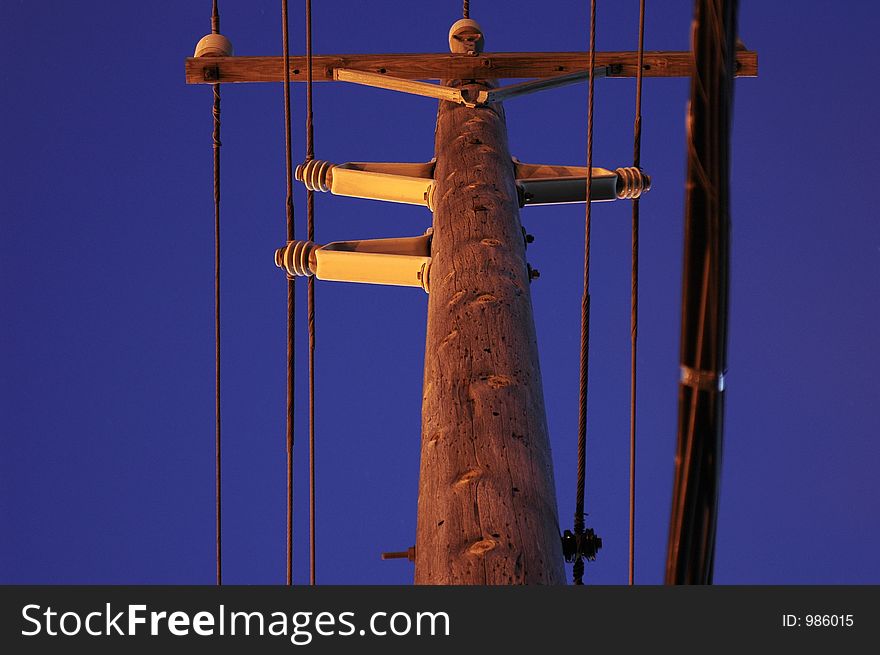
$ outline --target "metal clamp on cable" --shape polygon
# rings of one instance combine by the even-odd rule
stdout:
[[[680,381],[681,383],[701,391],[724,391],[725,385],[725,374],[712,371],[699,370],[683,365],[681,366]]]
[[[565,530],[562,536],[562,546],[565,562],[572,563],[581,559],[585,559],[593,562],[602,546],[602,539],[595,532],[592,528],[586,528],[584,532],[580,534],[576,534],[569,530]]]

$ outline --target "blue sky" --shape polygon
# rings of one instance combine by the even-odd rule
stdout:
[[[0,282],[0,583],[212,583],[214,570],[213,439],[213,240],[210,88],[184,85],[183,61],[210,26],[210,2],[9,3],[0,7],[1,113]],[[724,464],[715,573],[718,584],[879,583],[877,334],[880,330],[880,225],[874,205],[877,89],[867,72],[879,10],[872,3],[852,1],[840,7],[821,2],[741,3],[739,36],[759,54],[760,77],[737,81],[733,133],[731,324]],[[284,278],[273,265],[273,251],[284,242],[283,92],[279,84],[248,84],[223,88],[224,569],[227,583],[282,583],[284,576]],[[318,282],[318,580],[325,583],[409,583],[411,564],[378,560],[382,550],[403,550],[414,543],[426,296],[418,290]],[[655,185],[642,204],[637,583],[662,582],[675,440],[687,80],[645,80],[642,163]],[[587,507],[606,546],[586,574],[596,584],[626,583],[629,317],[629,204],[596,205],[593,212],[592,331]],[[579,309],[583,238],[583,206],[526,207],[521,221],[536,238],[528,256],[542,276],[532,287],[561,519],[567,528],[574,506]],[[436,105],[432,100],[353,86],[316,85],[316,156],[331,161],[424,161],[431,158]],[[441,52],[461,2],[338,2],[314,5],[315,52]],[[514,99],[506,104],[511,152],[523,161],[584,164],[586,85]],[[587,2],[472,2],[472,14],[484,27],[488,50],[584,50],[587,43]],[[431,221],[426,209],[325,195],[317,197],[317,242],[421,234]],[[631,164],[634,80],[597,80],[594,162],[608,169]],[[280,54],[279,2],[220,0],[222,28],[240,55]],[[646,49],[688,49],[691,2],[648,2]],[[636,47],[638,2],[599,2],[598,49],[630,50]],[[307,579],[306,422],[301,412],[296,447],[296,582]],[[304,156],[304,88],[293,91],[295,162]],[[302,5],[291,3],[291,50],[303,53]],[[305,193],[296,189],[298,234],[305,234]],[[305,363],[305,322],[299,320],[300,362]],[[305,392],[305,366],[299,366],[298,389]]]

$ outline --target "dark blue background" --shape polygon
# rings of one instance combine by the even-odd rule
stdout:
[[[210,2],[6,2],[0,6],[0,444],[0,581],[8,583],[211,583],[214,569],[213,266],[210,88],[184,85],[183,61],[209,27]],[[872,2],[741,2],[740,35],[760,56],[760,78],[737,81],[733,149],[733,257],[726,441],[715,572],[718,583],[878,583],[878,293],[880,289],[880,232],[875,205],[878,94],[871,66],[879,11]],[[224,580],[230,583],[281,583],[284,576],[285,458],[284,454],[285,284],[271,257],[284,240],[283,90],[277,83],[223,87]],[[414,543],[426,295],[417,289],[318,283],[318,581],[326,583],[404,583],[412,580],[408,561],[380,562],[379,551],[404,549]],[[655,184],[642,206],[637,582],[662,581],[675,439],[687,79],[645,79],[643,163]],[[629,204],[596,205],[593,226],[593,303],[587,505],[606,546],[587,574],[597,584],[626,582],[629,316]],[[584,225],[582,206],[526,208],[522,221],[537,238],[528,255],[542,276],[532,287],[562,524],[568,526],[573,509],[580,288]],[[436,104],[428,99],[339,84],[316,85],[316,155],[327,160],[423,161],[431,158]],[[458,1],[314,2],[316,53],[445,51],[448,26],[461,14]],[[584,164],[586,85],[510,100],[507,109],[511,151],[523,161]],[[472,10],[494,51],[586,49],[587,2],[473,1]],[[425,209],[329,196],[317,197],[317,241],[421,234],[431,220]],[[631,163],[634,80],[597,80],[595,165],[613,168]],[[221,1],[222,28],[240,55],[280,54],[279,2]],[[692,2],[648,2],[647,49],[688,49]],[[637,1],[600,2],[597,45],[602,51],[636,48]],[[297,423],[296,580],[306,580],[307,464],[305,412]],[[304,85],[293,88],[295,162],[304,155]],[[291,3],[292,51],[304,52],[302,3]],[[299,320],[299,408],[305,405],[305,322]],[[304,238],[305,194],[296,188],[298,233]]]

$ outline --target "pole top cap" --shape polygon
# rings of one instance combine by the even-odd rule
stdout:
[[[458,20],[451,26],[448,37],[450,51],[454,53],[462,53],[469,54],[482,52],[484,45],[484,38],[482,30],[478,23],[470,18]]]

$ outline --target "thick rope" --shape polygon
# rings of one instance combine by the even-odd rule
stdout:
[[[579,397],[578,430],[578,454],[576,504],[574,520],[574,531],[577,536],[584,534],[585,522],[585,501],[586,428],[589,352],[590,301],[589,284],[591,205],[593,112],[595,48],[596,0],[591,0],[590,17],[590,45],[588,95],[587,161],[586,211],[585,224],[585,244],[581,322]],[[576,585],[583,585],[584,562],[582,557],[576,557],[573,569],[573,580]]]
[[[632,253],[631,326],[630,445],[629,514],[629,550],[628,585],[634,585],[635,529],[636,432],[637,348],[638,310],[639,229],[639,198],[632,201]],[[638,67],[636,79],[636,98],[634,128],[634,144],[633,167],[640,168],[641,135],[642,119],[641,113],[642,83],[644,59],[645,0],[640,0],[638,48]]]
[[[315,294],[314,276],[309,276],[307,280],[308,306],[308,336],[309,342],[308,361],[309,375],[309,483],[310,527],[309,531],[310,567],[310,585],[316,584],[316,522],[315,429]],[[305,10],[306,16],[307,84],[306,105],[306,161],[314,160],[313,96],[312,51],[312,31],[311,0],[306,0]],[[307,190],[307,239],[314,242],[314,191]]]
[[[219,84],[213,84],[213,163],[214,214],[215,260],[214,291],[215,317],[215,498],[216,562],[216,585],[222,585],[222,562],[221,461],[221,371],[220,324],[220,146],[220,118],[221,104]],[[212,6],[212,33],[219,34],[219,14],[216,0],[214,0]]]
[[[467,19],[470,18],[469,5],[469,0],[463,0],[463,18]]]
[[[295,280],[289,279],[287,283],[287,387],[286,410],[287,486],[286,569],[286,585],[293,585],[293,457],[294,435],[294,397],[295,309]],[[287,0],[282,0],[282,40],[284,67],[284,107],[286,166],[286,230],[287,242],[295,239],[293,197],[293,176],[291,146],[290,89],[289,47]]]

